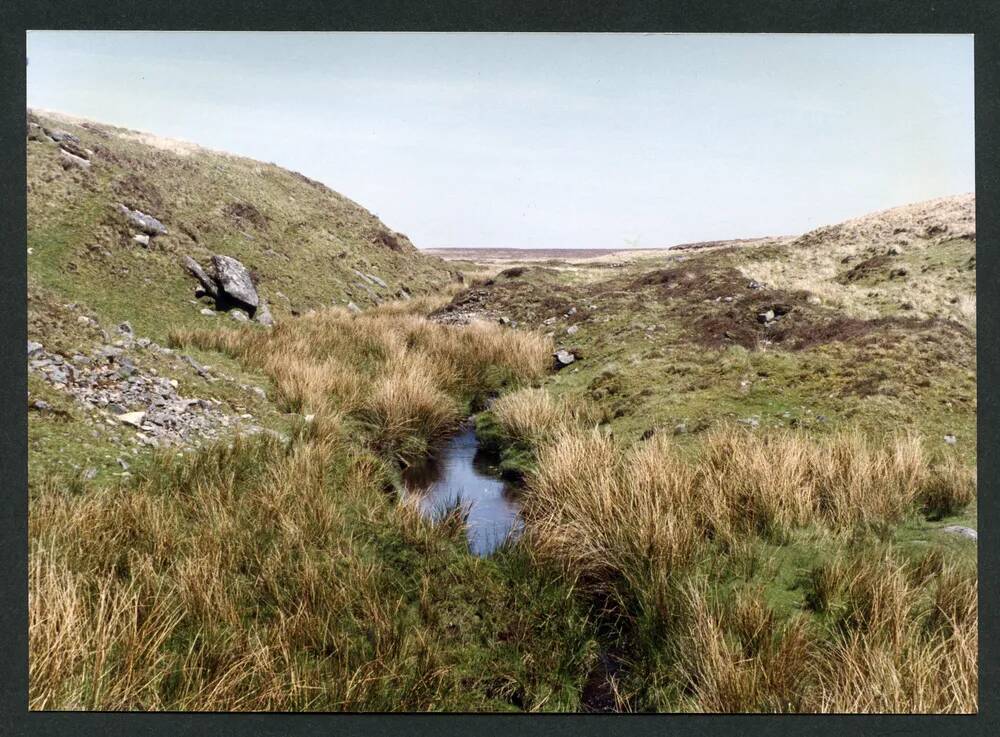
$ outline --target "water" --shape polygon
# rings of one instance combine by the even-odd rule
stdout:
[[[473,429],[467,426],[443,446],[435,459],[420,467],[410,467],[404,477],[407,493],[417,495],[421,513],[435,520],[441,519],[457,506],[461,506],[466,514],[466,531],[470,552],[478,556],[487,556],[509,537],[513,538],[520,534],[523,524],[520,515],[520,505],[514,497],[512,488],[491,473],[486,459],[480,450],[478,440]]]

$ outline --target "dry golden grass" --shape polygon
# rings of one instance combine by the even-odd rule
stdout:
[[[550,363],[551,341],[535,333],[515,331],[491,324],[456,326],[437,324],[419,314],[434,304],[429,298],[385,305],[357,316],[341,308],[329,308],[263,331],[253,326],[202,331],[174,330],[170,336],[172,344],[221,351],[263,370],[275,381],[276,399],[285,410],[324,417],[334,412],[354,417],[369,425],[373,442],[406,461],[426,452],[429,445],[458,424],[463,403],[496,391],[502,386],[541,378]]]
[[[820,567],[812,572],[809,602],[839,623],[825,635],[803,615],[780,622],[760,596],[743,591],[721,604],[712,604],[706,586],[692,583],[701,565],[720,566],[756,535],[781,539],[797,528],[809,526],[837,534],[898,522],[919,504],[954,510],[974,499],[974,479],[954,458],[929,459],[915,435],[900,435],[877,443],[851,431],[816,440],[791,432],[763,435],[732,426],[711,431],[695,453],[679,451],[668,437],[658,435],[625,451],[601,432],[564,431],[538,450],[538,469],[530,475],[524,498],[528,540],[541,559],[554,562],[602,601],[613,600],[653,650],[677,647],[669,682],[685,684],[681,708],[699,711],[974,711],[977,705],[975,574],[934,571],[933,561],[914,567],[888,556]],[[936,582],[938,592],[932,604],[920,593]],[[539,413],[547,427],[552,416]]]
[[[689,557],[698,539],[709,537],[733,543],[749,533],[782,534],[814,522],[834,530],[897,522],[921,500],[939,507],[958,508],[974,498],[974,480],[953,458],[932,465],[916,436],[903,435],[878,444],[856,432],[842,432],[820,441],[792,432],[763,435],[732,426],[717,429],[706,435],[696,459],[682,457],[669,439],[659,435],[625,453],[601,433],[564,432],[539,450],[538,469],[529,479],[526,505],[540,546],[558,558],[567,556],[584,569],[619,566],[621,556],[681,563]],[[551,423],[551,414],[542,412],[542,421]]]
[[[915,575],[920,569],[887,555],[834,567],[831,595],[838,598],[832,630],[825,635],[800,614],[780,625],[769,606],[754,594],[739,593],[723,603],[712,605],[708,589],[702,584],[689,584],[684,592],[678,676],[692,695],[687,705],[691,710],[713,712],[782,711],[852,713],[974,713],[978,707],[976,579],[974,573],[943,569],[927,579]]]
[[[539,388],[525,388],[504,395],[496,400],[490,408],[496,420],[507,435],[512,439],[526,442],[534,446],[540,446],[549,442],[559,434],[575,428],[594,426],[599,420],[596,408],[580,402],[555,397],[549,392]]]
[[[317,436],[287,447],[272,440],[239,441],[233,449],[216,448],[184,461],[164,460],[156,474],[135,484],[74,497],[52,488],[32,502],[29,584],[30,709],[154,709],[211,710],[393,709],[435,702],[447,671],[437,665],[425,634],[403,626],[400,595],[386,588],[386,562],[364,555],[365,543],[357,538],[348,516],[353,504],[370,517],[398,517],[401,529],[427,540],[426,524],[399,508],[381,491],[386,479],[379,460]],[[331,477],[331,459],[338,454],[343,472]]]

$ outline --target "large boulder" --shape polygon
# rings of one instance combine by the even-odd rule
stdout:
[[[211,279],[197,262],[189,256],[185,256],[183,260],[184,268],[199,281],[203,290],[214,299],[218,299],[218,289],[216,283]]]
[[[253,316],[259,304],[259,297],[252,281],[249,271],[236,259],[228,256],[216,255],[211,258],[219,291],[231,300],[249,308],[248,312]]]

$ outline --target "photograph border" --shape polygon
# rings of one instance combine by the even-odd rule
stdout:
[[[426,0],[420,3],[295,1],[265,4],[211,0],[176,0],[168,2],[9,0],[0,7],[0,56],[3,102],[0,140],[7,164],[0,188],[3,260],[0,319],[3,329],[2,406],[6,407],[0,465],[5,476],[0,555],[3,572],[0,629],[4,637],[0,731],[14,735],[189,735],[213,733],[269,735],[362,734],[506,735],[510,733],[583,736],[616,732],[640,737],[668,731],[673,734],[842,734],[844,729],[863,734],[999,734],[997,674],[998,620],[996,616],[998,559],[997,452],[994,437],[1000,400],[989,388],[1000,386],[1000,335],[997,330],[997,254],[993,248],[977,249],[977,360],[979,529],[987,532],[978,549],[980,612],[980,690],[978,715],[586,715],[408,714],[268,714],[36,712],[27,711],[27,381],[24,354],[27,332],[25,109],[26,105],[25,30],[449,31],[781,33],[975,33],[975,82],[977,243],[1000,244],[1000,219],[997,214],[1000,100],[1000,3],[940,0],[845,2],[834,0],[790,0],[663,3],[639,0],[603,3],[460,2],[456,0]]]

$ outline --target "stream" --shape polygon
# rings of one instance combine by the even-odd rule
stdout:
[[[459,433],[446,442],[435,457],[422,465],[408,468],[404,474],[405,493],[416,496],[422,513],[431,519],[440,520],[456,507],[462,506],[466,515],[466,534],[470,552],[480,557],[489,555],[509,537],[517,537],[523,529],[519,502],[515,499],[514,489],[492,473],[488,458],[480,449],[478,439],[471,424],[465,424]]]

